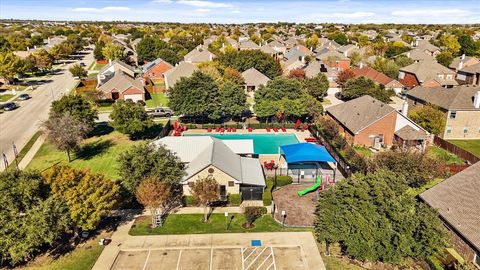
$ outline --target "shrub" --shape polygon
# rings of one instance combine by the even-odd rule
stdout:
[[[267,178],[266,181],[266,187],[262,197],[263,202],[264,206],[270,206],[272,203],[272,195],[271,193],[273,185],[273,181],[271,178]]]
[[[229,205],[240,205],[242,203],[242,199],[240,194],[229,194],[227,200]]]
[[[245,227],[250,228],[251,228],[255,220],[267,213],[267,209],[264,207],[252,206],[248,206],[250,207],[245,207],[245,212],[246,222]]]
[[[291,184],[293,181],[292,177],[290,176],[277,176],[277,182],[276,180],[277,187],[280,187]]]
[[[428,264],[432,270],[443,270],[445,269],[443,263],[436,257],[438,256],[433,255],[428,257],[427,256],[426,260]]]
[[[192,196],[183,196],[183,202],[184,206],[196,206],[197,204],[197,203],[194,197]]]

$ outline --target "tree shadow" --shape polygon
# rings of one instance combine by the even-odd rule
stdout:
[[[95,125],[94,129],[90,132],[89,137],[93,137],[106,135],[109,134],[114,131],[114,128],[109,125],[107,124],[109,123],[103,123],[103,122],[96,125]]]
[[[74,160],[78,159],[87,160],[91,159],[91,158],[104,152],[114,144],[112,140],[97,140],[97,141],[84,145],[81,149],[76,152],[76,156]]]

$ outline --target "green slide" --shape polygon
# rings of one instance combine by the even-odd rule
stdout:
[[[317,176],[315,184],[303,190],[297,192],[298,196],[302,197],[303,196],[318,189],[321,185],[322,183],[321,176]]]

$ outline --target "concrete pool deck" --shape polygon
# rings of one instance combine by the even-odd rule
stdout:
[[[266,135],[271,134],[269,135],[278,134],[294,134],[299,142],[305,142],[305,138],[311,137],[311,135],[309,131],[299,131],[292,129],[286,129],[286,132],[282,132],[280,129],[278,132],[274,132],[271,128],[271,132],[267,132],[266,130],[262,128],[263,129],[255,129],[251,131],[253,132],[248,132],[248,130],[241,129],[237,129],[237,131],[235,132],[224,132],[224,134],[259,134]],[[217,135],[222,133],[212,131],[211,133],[207,132],[207,129],[190,129],[188,130],[183,132],[183,134],[188,134]]]

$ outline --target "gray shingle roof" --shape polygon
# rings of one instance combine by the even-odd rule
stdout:
[[[464,68],[460,70],[463,73],[467,73],[471,74],[480,73],[480,63],[477,64],[473,65],[472,65]]]
[[[357,133],[367,127],[391,113],[396,111],[394,108],[370,96],[366,95],[328,108],[327,107],[327,112],[353,133]]]
[[[194,72],[198,70],[198,68],[191,64],[186,62],[180,62],[178,65],[164,73],[164,77],[168,80],[168,85],[169,87],[173,87],[182,77],[187,77],[191,76]]]
[[[266,85],[270,79],[256,69],[252,67],[242,73],[242,77],[243,77],[247,86],[255,86],[257,87],[261,85]]]
[[[416,130],[410,126],[408,124],[397,131],[395,133],[397,136],[404,140],[423,140],[428,138],[428,135],[422,130]]]
[[[435,61],[430,61],[426,60],[428,61],[423,61],[417,62],[405,67],[401,68],[400,67],[400,71],[406,72],[414,74],[420,82],[424,82],[428,80],[435,80],[442,85],[458,85],[457,81],[454,78],[455,72],[440,64]],[[437,74],[451,74],[453,78],[449,79],[442,79],[438,78]]]
[[[121,93],[129,88],[133,86],[134,87],[142,91],[143,92],[145,92],[145,90],[142,82],[141,79],[135,79],[131,77],[125,73],[121,71],[117,71],[119,72],[115,72],[114,76],[109,79],[100,86],[97,89],[101,91],[107,93],[113,90],[114,89]]]
[[[438,211],[441,217],[473,245],[480,251],[480,217],[479,213],[480,199],[480,161],[461,172],[449,178],[419,195],[425,202]]]
[[[480,109],[474,107],[473,102],[473,98],[476,92],[480,91],[480,87],[476,87],[463,85],[448,89],[442,87],[430,88],[420,87],[416,87],[412,89],[407,92],[407,96],[413,97],[420,100],[436,105],[446,110],[480,110]]]

